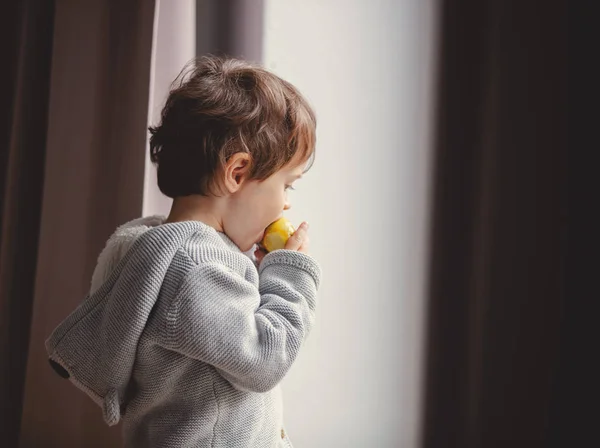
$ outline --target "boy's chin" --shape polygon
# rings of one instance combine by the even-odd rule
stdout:
[[[242,252],[247,252],[256,250],[257,246],[259,246],[262,241],[264,237],[264,231],[256,240],[250,243],[246,243],[238,246]]]
[[[250,251],[254,252],[255,248],[256,250],[257,243],[253,243],[250,245],[245,245],[240,247],[240,250],[245,253]]]

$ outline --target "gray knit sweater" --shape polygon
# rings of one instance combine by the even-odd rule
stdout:
[[[105,421],[111,426],[123,420],[125,444],[129,447],[228,447],[291,447],[283,426],[281,397],[278,385],[294,361],[313,324],[321,268],[310,256],[282,249],[267,255],[258,269],[225,235],[202,223],[194,221],[157,225],[162,221],[154,217],[140,219],[119,228],[101,254],[89,296],[54,331],[45,343],[53,367],[93,399],[102,409]]]

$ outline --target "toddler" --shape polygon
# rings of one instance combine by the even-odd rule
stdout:
[[[83,391],[101,407],[107,425],[115,425],[122,420],[125,446],[142,448],[223,447],[292,447],[284,428],[279,384],[291,367],[314,322],[320,267],[309,255],[308,224],[302,223],[284,248],[267,254],[255,244],[261,241],[265,228],[290,207],[287,192],[309,167],[314,157],[316,120],[311,107],[294,86],[257,65],[236,59],[207,56],[195,60],[174,82],[157,127],[151,127],[150,156],[157,169],[159,190],[174,200],[169,215],[139,218],[116,229],[98,259],[89,295],[52,333],[45,343],[53,368]]]

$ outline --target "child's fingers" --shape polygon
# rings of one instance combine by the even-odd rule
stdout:
[[[309,254],[309,245],[310,247],[309,240],[309,239],[308,236],[297,251],[305,254]]]
[[[289,239],[286,244],[285,249],[297,251],[301,248],[308,238],[308,224],[304,221]]]

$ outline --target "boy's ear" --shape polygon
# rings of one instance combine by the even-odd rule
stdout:
[[[227,192],[231,194],[239,190],[246,179],[250,169],[251,163],[251,158],[249,154],[240,152],[233,155],[228,159],[224,168],[224,186]]]

